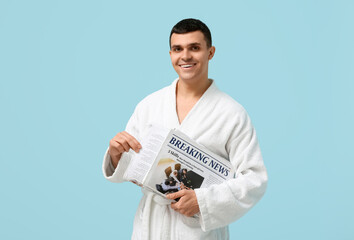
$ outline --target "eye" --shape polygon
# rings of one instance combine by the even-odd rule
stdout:
[[[182,49],[180,47],[176,47],[172,49],[174,50],[172,51],[176,52],[180,52]]]
[[[201,48],[198,46],[193,46],[192,49],[193,51],[197,51]]]

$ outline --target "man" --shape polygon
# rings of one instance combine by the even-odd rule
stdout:
[[[187,178],[187,169],[185,168],[183,168],[179,170],[177,174],[177,176],[179,180],[180,181],[185,183],[185,182]]]
[[[140,152],[141,146],[139,142],[153,124],[158,124],[170,129],[175,128],[183,132],[218,155],[230,160],[236,172],[236,177],[221,184],[212,186],[208,188],[181,190],[176,193],[166,195],[171,199],[180,198],[178,202],[173,203],[145,189],[141,189],[144,194],[137,211],[135,218],[132,239],[225,239],[229,239],[228,225],[242,216],[261,198],[265,191],[267,180],[267,174],[263,162],[255,131],[247,114],[243,107],[230,97],[216,88],[215,81],[208,78],[208,65],[215,52],[209,29],[204,23],[195,19],[184,19],[174,26],[170,35],[170,55],[172,64],[178,75],[178,79],[168,86],[148,96],[138,104],[126,127],[126,131],[120,132],[110,141],[109,148],[104,158],[103,171],[106,178],[113,182],[123,182],[122,177],[131,157],[130,151]]]

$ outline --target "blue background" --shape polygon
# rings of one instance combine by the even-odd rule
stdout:
[[[141,195],[139,188],[130,183],[114,184],[104,180],[101,171],[101,162],[109,141],[116,133],[123,130],[137,103],[146,95],[167,85],[177,77],[170,63],[168,41],[170,28],[181,19],[189,17],[199,18],[209,26],[212,32],[216,53],[210,64],[210,77],[215,79],[219,88],[232,96],[246,108],[256,128],[269,175],[269,185],[265,196],[251,211],[238,221],[230,225],[231,239],[354,239],[353,170],[354,74],[354,1],[102,1],[18,1],[0,0],[0,7],[0,156],[1,160],[0,171],[0,239],[130,239],[134,214]]]

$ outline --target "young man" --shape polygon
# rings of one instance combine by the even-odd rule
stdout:
[[[158,124],[170,129],[175,128],[183,132],[218,155],[230,160],[236,172],[236,177],[221,184],[202,189],[190,190],[185,189],[169,195],[170,199],[181,198],[178,202],[172,204],[165,199],[145,189],[142,190],[144,194],[138,208],[135,218],[132,239],[204,239],[229,239],[228,225],[242,216],[261,198],[265,191],[267,180],[267,174],[263,162],[255,131],[247,114],[243,107],[230,97],[216,88],[214,81],[208,78],[208,65],[215,52],[208,27],[200,21],[195,19],[185,19],[176,24],[173,28],[170,35],[170,55],[172,64],[179,77],[170,85],[148,96],[138,104],[126,127],[126,131],[120,132],[110,141],[109,148],[104,158],[103,167],[103,172],[106,178],[113,182],[123,182],[122,177],[131,157],[130,150],[138,152],[141,147],[139,142],[153,124]]]

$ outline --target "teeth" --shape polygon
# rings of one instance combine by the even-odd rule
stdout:
[[[181,65],[181,67],[186,68],[192,67],[194,65]]]

